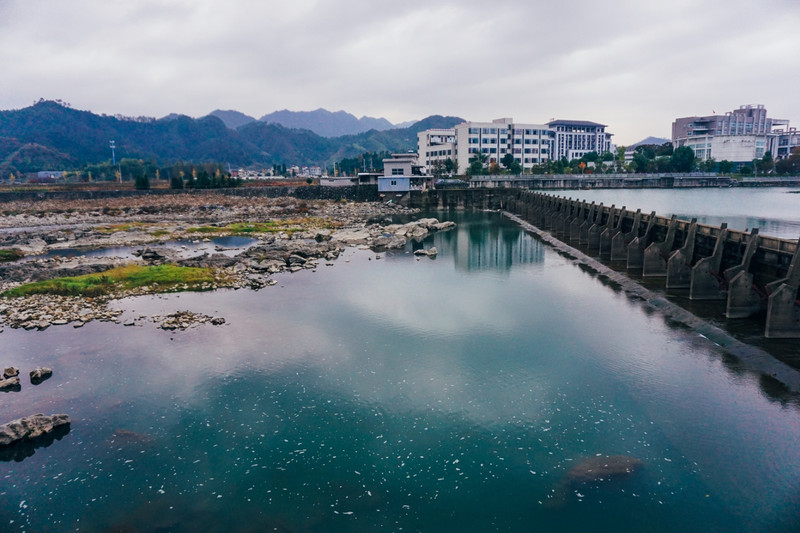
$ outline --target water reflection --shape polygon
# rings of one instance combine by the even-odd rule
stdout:
[[[0,463],[0,530],[72,530],[221,531],[531,531],[789,531],[798,527],[795,505],[800,486],[797,410],[768,401],[763,391],[769,382],[728,370],[722,351],[689,330],[668,328],[658,315],[648,316],[637,303],[599,283],[598,276],[553,253],[494,214],[460,214],[458,231],[440,233],[405,250],[380,253],[349,248],[333,266],[277,276],[278,285],[256,292],[245,290],[132,298],[118,303],[128,316],[163,314],[183,309],[226,317],[226,324],[169,333],[144,320],[139,328],[93,322],[79,329],[54,326],[42,332],[6,329],[0,336],[5,362],[24,369],[45,365],[56,369],[48,382],[2,397],[4,418],[38,412],[67,412],[74,421],[70,435],[20,462]],[[573,488],[560,507],[546,504],[576,463],[599,454],[632,456],[645,464],[633,477]],[[436,260],[413,257],[411,248],[421,245],[440,249]],[[472,244],[479,248],[480,266],[469,267]]]
[[[437,234],[432,238],[433,245],[448,250],[448,255],[452,255],[456,269],[464,272],[477,271],[509,272],[514,267],[543,263],[545,255],[544,246],[541,242],[530,238],[515,224],[495,216],[491,224],[486,224],[486,217],[469,213],[451,213],[437,212],[434,216],[453,220],[458,224],[455,229]]]

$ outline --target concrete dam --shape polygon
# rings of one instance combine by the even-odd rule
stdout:
[[[689,300],[719,301],[720,312],[730,319],[753,318],[764,321],[764,336],[768,338],[800,338],[800,242],[760,235],[757,229],[747,232],[729,229],[725,223],[718,227],[700,224],[695,220],[682,220],[615,206],[608,206],[522,189],[494,188],[488,189],[413,191],[407,198],[409,206],[427,209],[468,209],[505,210],[565,243],[576,247],[619,270],[638,273],[644,278],[662,279],[666,290],[688,290]]]

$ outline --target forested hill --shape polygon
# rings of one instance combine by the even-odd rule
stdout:
[[[274,164],[323,165],[344,157],[352,157],[368,152],[416,150],[416,133],[431,127],[450,127],[464,121],[456,117],[431,116],[407,128],[367,132],[356,135],[326,138],[307,130],[291,129],[258,121],[245,124],[236,129],[230,129],[216,116],[208,116],[197,119],[176,115],[161,119],[126,119],[77,110],[53,101],[42,101],[21,110],[0,111],[0,179],[12,172],[29,172],[39,170],[70,170],[111,159],[110,141],[115,140],[117,159],[128,158],[154,160],[160,164],[176,162],[220,162],[238,166],[270,166]]]

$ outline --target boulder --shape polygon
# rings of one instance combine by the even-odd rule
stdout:
[[[36,385],[51,377],[54,371],[50,368],[44,367],[38,367],[30,372],[30,379],[32,384]]]
[[[14,377],[19,375],[19,369],[15,367],[11,366],[13,367],[8,367],[4,369],[3,373],[3,377],[7,379],[8,378]]]
[[[429,249],[419,249],[414,251],[414,255],[419,256],[423,256],[434,257],[438,255],[438,251],[436,247],[432,247]]]
[[[19,391],[21,387],[20,385],[20,381],[19,377],[11,377],[11,378],[0,380],[0,391],[6,392],[11,391]]]
[[[405,246],[406,240],[402,237],[391,235],[383,235],[376,238],[373,242],[372,249],[396,249],[401,248]]]
[[[61,426],[67,426],[71,423],[69,416],[65,414],[57,414],[48,416],[43,414],[36,414],[34,415],[14,420],[0,426],[0,448],[14,444],[18,442],[35,439],[51,433],[57,428]]]

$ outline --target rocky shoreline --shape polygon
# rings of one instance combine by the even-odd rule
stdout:
[[[392,203],[360,203],[321,200],[303,201],[292,198],[237,198],[210,194],[186,196],[122,198],[102,201],[39,202],[7,203],[0,219],[0,249],[14,249],[25,253],[24,259],[0,264],[0,292],[34,281],[96,273],[127,264],[151,265],[168,264],[215,269],[217,281],[203,286],[198,290],[212,290],[220,288],[250,288],[256,290],[276,284],[272,276],[281,272],[315,271],[321,263],[331,264],[347,246],[358,246],[380,251],[404,247],[409,239],[422,239],[431,232],[449,230],[455,224],[434,219],[411,220],[417,212]],[[79,327],[94,320],[121,323],[121,311],[108,306],[117,298],[160,292],[157,287],[143,287],[102,297],[39,295],[0,299],[0,326],[41,330],[60,325]],[[184,311],[179,317],[151,317],[162,329],[183,330],[198,324],[224,325],[224,317],[215,317]],[[187,255],[185,243],[200,243],[231,235],[244,235],[252,238],[252,243],[238,250],[215,246],[214,251]],[[87,251],[123,247],[129,251],[121,256],[86,255]],[[267,227],[271,230],[242,233],[241,228],[258,230]],[[52,255],[64,250],[74,252],[66,255]],[[139,325],[140,321],[126,321],[124,325]]]

